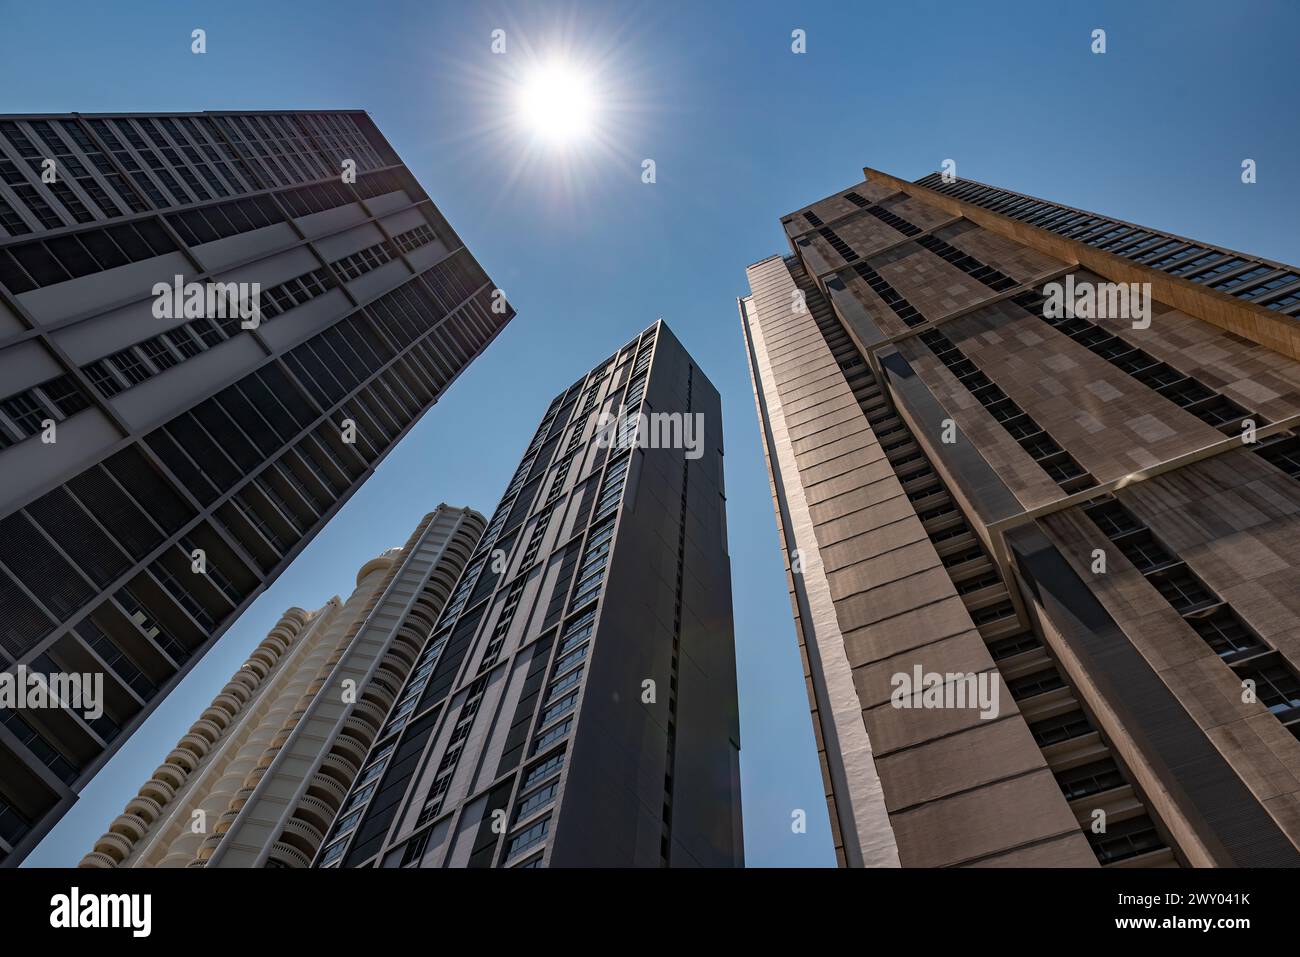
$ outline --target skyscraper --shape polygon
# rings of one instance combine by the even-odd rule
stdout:
[[[660,321],[556,396],[549,405],[476,551],[434,629],[319,857],[316,866],[478,867],[739,865],[742,861],[735,664],[725,520],[719,395],[667,327]]]
[[[103,713],[92,718],[68,708],[6,709],[0,714],[0,857],[15,865],[76,798],[76,794],[243,609],[287,565],[514,313],[365,113],[340,112],[0,117],[0,383],[0,665],[104,676]]]
[[[364,563],[357,573],[355,589],[345,602],[336,597],[313,613],[291,607],[216,697],[81,862],[81,867],[223,866],[307,866],[357,776],[366,753],[487,523],[476,512],[442,505],[423,519],[406,543]]]
[[[1300,269],[951,176],[934,174],[912,183],[868,168],[865,182],[782,218],[792,254],[754,263],[740,308],[839,861],[849,866],[1152,866],[1295,865],[1300,862],[1300,604],[1300,438]]]

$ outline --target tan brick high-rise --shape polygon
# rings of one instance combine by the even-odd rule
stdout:
[[[864,182],[781,219],[792,250],[749,267],[750,295],[739,302],[838,858],[846,866],[1296,866],[1300,857],[1300,437],[1300,269],[970,181],[932,175],[911,183],[868,168]],[[938,693],[983,682],[1000,704],[993,715],[963,704],[899,708],[900,675],[939,675]],[[1097,291],[1108,306],[1057,310],[1060,289]],[[1118,295],[1118,283],[1150,284],[1150,313]]]

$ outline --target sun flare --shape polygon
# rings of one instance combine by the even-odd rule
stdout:
[[[536,66],[525,76],[519,90],[518,103],[518,117],[522,125],[540,139],[556,146],[578,142],[591,134],[598,106],[590,78],[574,67],[561,61],[551,61]]]

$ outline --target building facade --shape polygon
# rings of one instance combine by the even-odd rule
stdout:
[[[69,709],[6,709],[0,716],[0,857],[15,865],[76,799],[77,793],[244,608],[286,566],[514,313],[365,113],[343,112],[0,117],[0,465],[0,666],[45,672],[103,673],[104,712],[91,720]]]
[[[358,571],[355,589],[345,602],[335,597],[313,613],[292,607],[216,697],[81,863],[81,867],[307,866],[355,779],[367,750],[487,523],[477,512],[443,505],[425,517],[405,544],[367,562]]]
[[[478,547],[367,758],[367,763],[315,863],[322,867],[739,866],[743,860],[738,767],[739,737],[718,393],[661,321],[555,397],[546,411]]]
[[[864,182],[782,218],[792,253],[755,263],[740,310],[838,858],[846,866],[1268,866],[1300,864],[1300,438],[1300,269],[989,186],[935,174],[912,183],[868,168]]]

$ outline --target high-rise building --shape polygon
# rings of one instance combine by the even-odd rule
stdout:
[[[738,713],[724,501],[720,396],[666,326],[660,321],[552,400],[492,519],[380,734],[315,864],[327,867],[733,866],[741,864]]]
[[[355,589],[345,602],[336,597],[314,612],[291,607],[233,676],[81,862],[82,867],[308,866],[358,774],[364,757],[487,523],[477,512],[443,505],[425,517],[406,544],[364,563],[357,574]]]
[[[70,806],[79,791],[242,610],[286,566],[514,313],[365,113],[342,111],[0,117],[0,547],[0,668],[104,675],[104,712],[91,720],[67,708],[0,711],[0,857],[15,865]]]
[[[868,168],[864,182],[782,218],[792,254],[754,263],[740,309],[839,861],[848,866],[1199,866],[1300,864],[1300,438],[1300,269],[985,185],[935,174],[912,183]]]

